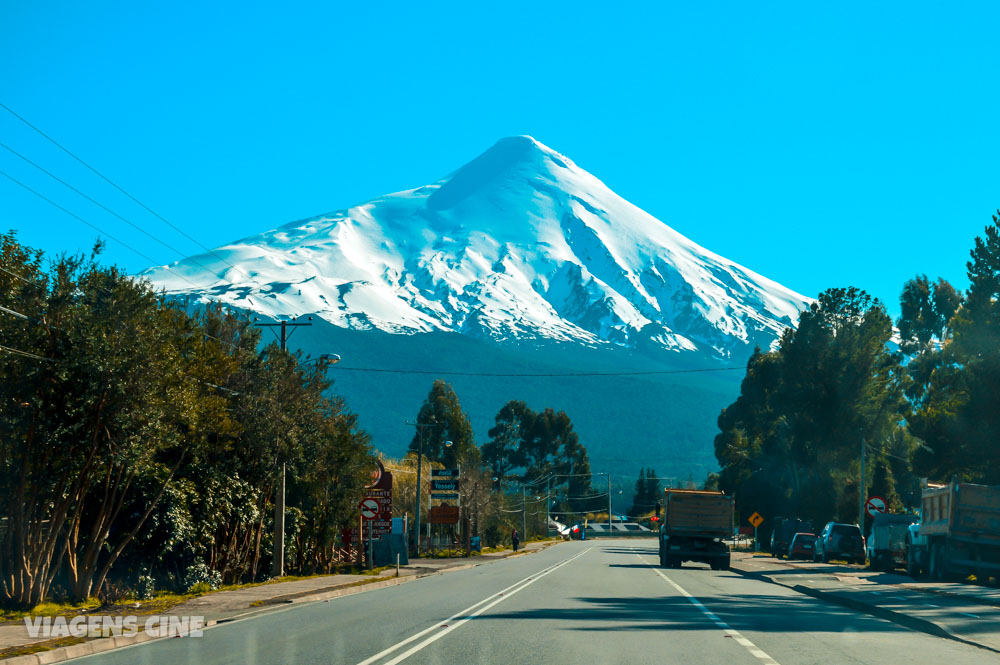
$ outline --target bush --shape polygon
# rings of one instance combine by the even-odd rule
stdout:
[[[187,568],[184,580],[184,587],[190,593],[204,593],[213,590],[218,589],[222,582],[222,576],[220,572],[211,569],[202,561],[198,561]],[[199,588],[196,592],[195,587]]]
[[[153,598],[155,595],[155,581],[153,577],[149,575],[140,575],[137,581],[135,592],[138,600],[147,600]]]

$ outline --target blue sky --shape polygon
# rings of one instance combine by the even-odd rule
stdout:
[[[997,4],[843,3],[820,8],[798,3],[694,3],[705,7],[630,6],[613,10],[608,3],[455,3],[233,3],[48,2],[8,0],[0,5],[0,99],[208,247],[389,192],[429,183],[470,160],[505,135],[530,134],[601,178],[614,190],[702,245],[809,296],[829,286],[856,285],[885,300],[895,315],[901,283],[918,272],[945,277],[964,289],[967,253],[1000,204],[1000,158]],[[30,185],[155,260],[166,264],[199,248],[154,219],[0,109],[0,140],[158,236],[180,254],[150,240],[0,149],[0,170]],[[88,250],[97,233],[0,176],[0,228],[16,228],[24,242],[52,253]],[[134,272],[150,263],[111,241],[105,257]]]

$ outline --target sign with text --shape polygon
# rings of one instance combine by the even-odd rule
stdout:
[[[429,522],[432,524],[457,524],[459,520],[459,508],[456,506],[443,506],[434,506],[430,508],[429,515]]]
[[[460,497],[458,493],[442,492],[432,492],[430,498],[440,500],[455,500],[457,501]]]
[[[431,491],[434,492],[440,491],[455,492],[459,491],[459,480],[446,479],[442,480],[438,479],[431,480]]]
[[[374,517],[365,519],[363,537],[367,538],[371,528],[371,536],[376,537],[392,532],[392,473],[385,470],[381,462],[377,461],[376,471],[372,473],[373,484],[363,491],[363,503],[376,502],[378,509]]]
[[[432,478],[453,478],[457,479],[459,476],[459,469],[432,469],[431,474]]]

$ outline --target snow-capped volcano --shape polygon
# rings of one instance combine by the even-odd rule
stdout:
[[[498,339],[549,339],[630,345],[645,341],[673,350],[704,350],[723,357],[758,343],[766,349],[809,303],[809,299],[705,249],[614,193],[596,177],[529,136],[503,138],[482,155],[433,184],[388,195],[347,209],[291,223],[173,264],[148,270],[143,275],[170,294],[219,301],[274,317],[313,314],[341,327],[408,334],[440,330]]]

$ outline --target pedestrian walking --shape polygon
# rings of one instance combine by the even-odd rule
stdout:
[[[519,537],[516,528],[512,532],[512,540],[513,550],[515,553],[518,551],[519,541]]]

